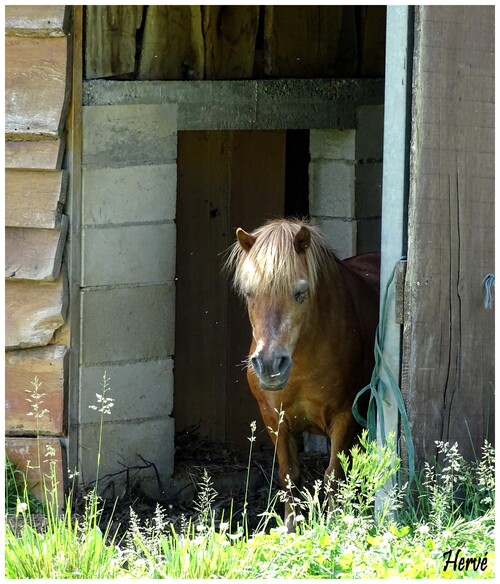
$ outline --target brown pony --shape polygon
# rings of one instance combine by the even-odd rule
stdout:
[[[374,363],[373,350],[375,330],[378,319],[378,254],[368,254],[343,261],[338,259],[317,228],[303,221],[273,220],[249,234],[240,228],[236,230],[237,241],[232,248],[226,265],[234,271],[234,283],[238,292],[246,298],[253,336],[248,361],[247,377],[250,388],[258,403],[263,420],[277,449],[281,488],[286,487],[288,477],[294,485],[301,486],[297,434],[305,431],[329,436],[331,446],[330,462],[324,476],[342,477],[342,472],[337,455],[341,451],[349,452],[360,430],[351,410],[355,394],[369,382]],[[291,506],[285,502],[285,523],[289,530],[293,528],[293,516]]]

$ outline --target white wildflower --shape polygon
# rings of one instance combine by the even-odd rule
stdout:
[[[20,499],[17,499],[16,512],[16,514],[21,514],[27,511],[28,509],[28,504],[25,502],[21,502]]]

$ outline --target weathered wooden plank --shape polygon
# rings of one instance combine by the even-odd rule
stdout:
[[[135,70],[136,38],[136,31],[141,25],[143,14],[143,6],[132,6],[88,5],[86,9],[85,22],[86,26],[85,51],[85,77],[89,79],[129,75],[133,75]]]
[[[69,88],[67,81],[68,53],[68,41],[66,37],[6,37],[6,72],[5,127],[6,139],[20,139],[24,136],[40,135],[45,136],[58,137],[64,123]]]
[[[203,34],[205,50],[205,68],[204,79],[211,80],[249,78],[253,76],[257,32],[259,20],[259,6],[235,6],[228,5],[224,6],[203,6]]]
[[[435,440],[457,442],[466,459],[473,459],[479,454],[484,438],[493,439],[494,384],[494,319],[491,311],[484,308],[483,278],[489,272],[494,273],[494,219],[491,210],[495,201],[493,156],[494,150],[494,107],[484,96],[491,96],[491,84],[494,71],[491,59],[489,68],[484,65],[494,52],[494,8],[490,6],[417,6],[415,13],[415,51],[412,112],[413,118],[412,146],[408,241],[408,268],[405,291],[404,357],[408,365],[404,372],[404,389],[408,397],[408,409],[417,456],[422,460],[436,454]],[[443,88],[454,87],[446,102],[429,96],[428,83],[432,84],[432,95],[438,95],[435,72],[438,63]],[[478,37],[490,39],[490,44],[477,42]],[[470,92],[472,85],[478,88],[475,99]],[[436,30],[443,31],[437,43]],[[465,93],[470,97],[466,105],[463,100]]]
[[[7,280],[5,284],[5,345],[7,349],[25,348],[43,346],[50,342],[56,330],[64,324],[68,300],[66,274],[61,273],[55,282],[17,281]]]
[[[62,345],[71,346],[72,342],[71,331],[71,321],[68,316],[68,320],[59,328],[54,332],[54,335],[49,343],[51,345]]]
[[[51,501],[50,493],[54,487],[51,476],[55,475],[58,505],[63,508],[65,491],[64,484],[65,471],[67,467],[66,462],[66,455],[59,438],[49,437],[30,438],[22,437],[6,437],[5,442],[6,455],[13,464],[27,476],[27,481],[30,492],[43,502],[45,495],[48,494],[48,500]]]
[[[6,170],[5,177],[5,227],[19,227],[49,229],[59,227],[61,220],[62,207],[66,197],[68,178],[67,171],[53,171],[45,170],[41,171],[27,170]]]
[[[274,77],[301,77],[306,78],[331,76],[335,74],[337,54],[342,26],[343,6],[266,6],[264,32],[265,74]]]
[[[10,227],[6,227],[5,250],[5,276],[11,280],[25,279],[30,280],[55,280],[60,272],[69,219],[63,215],[59,227],[54,229],[41,229]]]
[[[48,36],[64,36],[67,32],[70,13],[70,7],[65,5],[5,5],[5,33],[8,35],[25,35]]]
[[[213,424],[214,418],[225,419],[226,390],[226,362],[225,347],[227,336],[227,288],[222,279],[209,277],[221,270],[217,255],[230,244],[228,228],[229,196],[231,186],[229,161],[232,148],[232,132],[188,132],[179,134],[177,223],[182,226],[178,232],[177,252],[178,280],[180,287],[176,287],[176,381],[178,388],[196,387],[196,395],[190,395],[178,389],[174,413],[179,429],[201,422],[200,431],[217,441],[225,441],[225,424]],[[192,334],[197,326],[206,344],[205,350],[200,351],[201,367],[205,372],[201,377],[194,364],[194,353],[186,349],[192,344]],[[220,347],[219,356],[223,364],[215,368],[207,365],[211,358],[209,347]],[[200,293],[203,300],[192,310],[187,309],[189,302]],[[195,273],[206,275],[192,280]],[[210,409],[210,418],[202,414]]]
[[[5,168],[42,169],[51,169],[56,170],[61,169],[65,146],[64,134],[61,138],[44,140],[33,140],[7,141],[5,144]]]
[[[147,9],[142,48],[139,66],[138,79],[178,80],[189,79],[203,79],[204,71],[204,46],[202,32],[202,18],[200,6],[174,6],[170,5],[156,6],[151,5]]]
[[[65,380],[68,357],[68,348],[64,346],[49,346],[43,348],[7,351],[5,361],[5,425],[6,433],[10,435],[21,434],[62,435],[64,431],[64,398]],[[34,400],[32,395],[35,391],[35,377],[39,381],[40,387],[36,393],[43,394],[39,401]],[[35,417],[35,411],[34,406],[38,403],[38,415],[44,410],[48,411],[39,418]]]

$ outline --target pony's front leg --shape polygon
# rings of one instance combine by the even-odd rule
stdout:
[[[273,443],[278,461],[278,475],[280,488],[288,494],[285,500],[284,523],[289,533],[294,531],[295,521],[295,510],[293,504],[290,500],[290,495],[288,487],[290,483],[296,487],[300,487],[300,468],[298,448],[298,436],[290,430],[286,415],[286,406],[280,405],[279,410],[272,401],[268,402],[267,398],[259,388],[252,392],[258,401],[262,419]],[[252,376],[248,381],[252,382]]]
[[[338,455],[340,452],[349,453],[356,439],[359,428],[350,410],[340,413],[333,418],[329,433],[330,439],[330,457],[329,464],[324,475],[324,482],[329,485],[332,490],[330,501],[330,509],[332,505],[332,497],[334,497],[338,487],[338,481],[343,480],[345,477]]]
[[[281,489],[286,493],[284,515],[284,523],[289,533],[295,531],[295,518],[297,514],[293,500],[296,495],[295,490],[300,487],[300,467],[298,451],[298,444],[297,435],[282,427],[277,436],[271,432],[277,455],[279,466],[279,481]]]

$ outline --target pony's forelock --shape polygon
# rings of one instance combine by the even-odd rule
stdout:
[[[295,220],[277,220],[268,222],[251,233],[257,239],[248,252],[244,251],[237,241],[231,248],[225,267],[232,271],[235,288],[240,295],[253,294],[257,295],[264,294],[276,298],[281,298],[291,292],[299,279],[307,277],[310,295],[314,295],[320,275],[326,271],[335,269],[334,253],[318,229],[306,222]],[[311,232],[311,240],[305,252],[307,272],[305,272],[303,263],[294,246],[294,238],[303,225]]]

